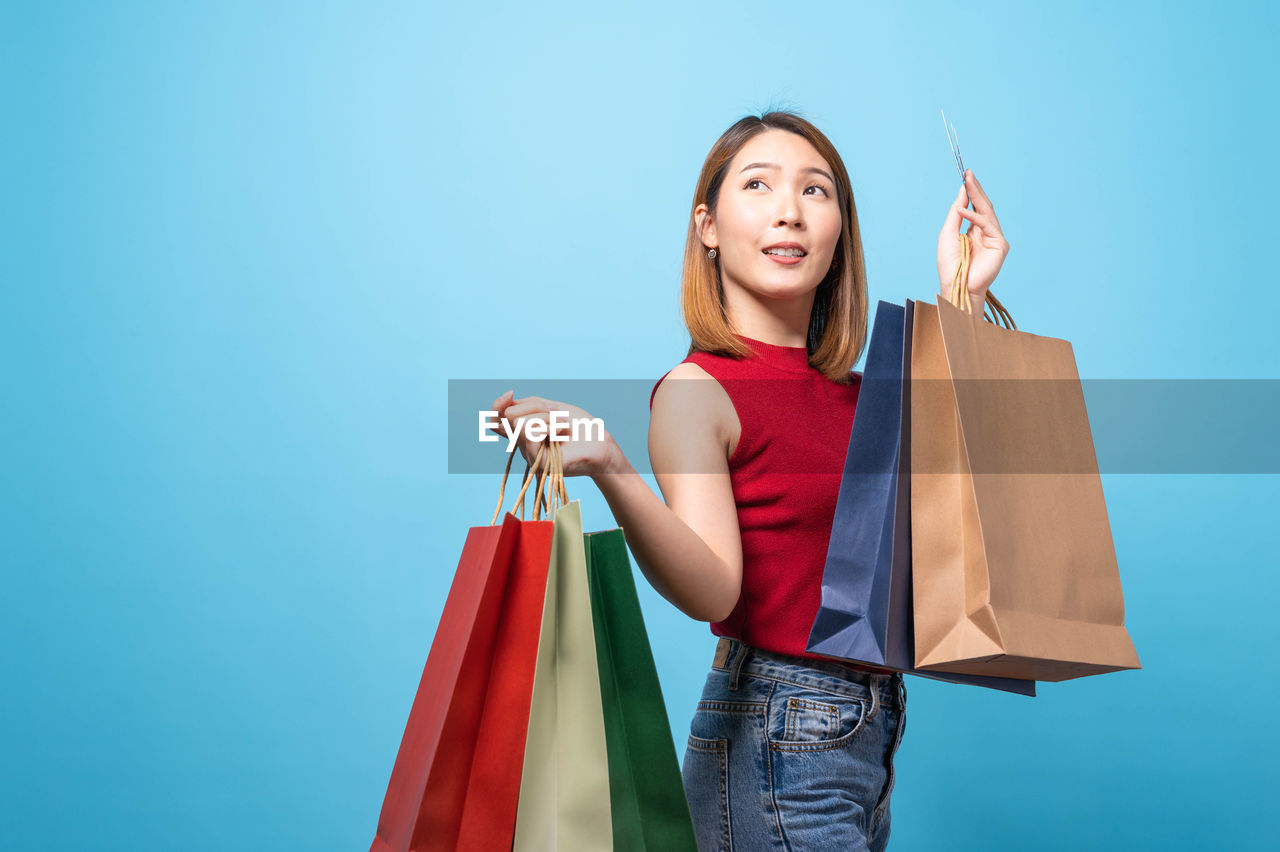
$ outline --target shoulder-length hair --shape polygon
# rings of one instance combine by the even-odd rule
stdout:
[[[692,211],[705,202],[714,217],[722,185],[730,162],[751,138],[769,129],[779,129],[798,134],[808,140],[832,168],[843,222],[830,269],[815,293],[807,337],[809,363],[834,382],[850,382],[850,371],[861,355],[867,339],[868,301],[864,260],[856,209],[849,177],[840,155],[825,135],[807,120],[790,111],[768,111],[759,116],[749,115],[738,120],[717,140],[705,159],[693,199],[682,272],[681,312],[692,341],[688,352],[703,351],[743,358],[753,354],[737,337],[726,313],[718,260],[709,258]]]

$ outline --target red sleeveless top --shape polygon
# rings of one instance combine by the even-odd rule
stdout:
[[[851,669],[889,674],[893,670],[839,660],[804,650],[821,602],[821,586],[830,534],[861,381],[859,372],[848,386],[833,382],[809,363],[806,347],[778,346],[736,334],[755,354],[743,359],[697,351],[683,359],[697,364],[722,385],[736,410],[742,433],[728,464],[742,541],[743,569],[741,596],[727,619],[710,624],[713,635],[732,637],[761,649],[789,655],[837,662]],[[664,378],[655,383],[649,402]]]

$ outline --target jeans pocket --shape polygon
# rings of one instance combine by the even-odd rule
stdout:
[[[768,737],[770,748],[782,751],[815,751],[840,748],[851,742],[863,728],[866,722],[867,702],[859,697],[798,689],[780,689],[774,694],[768,713]]]
[[[728,755],[729,740],[725,738],[706,739],[690,734],[682,768],[682,779],[695,833],[698,850],[730,850]]]

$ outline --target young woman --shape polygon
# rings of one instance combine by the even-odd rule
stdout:
[[[644,575],[660,594],[692,618],[708,622],[720,640],[691,725],[682,770],[700,849],[884,849],[889,837],[893,760],[904,729],[905,690],[901,673],[811,655],[804,650],[820,601],[827,544],[862,375],[851,371],[866,346],[869,304],[859,227],[848,174],[836,149],[816,127],[791,112],[744,117],[725,132],[707,156],[695,192],[684,259],[681,306],[692,340],[688,356],[660,379],[651,396],[649,452],[661,499],[643,481],[612,439],[562,442],[565,475],[590,475],[605,496]],[[960,257],[961,219],[969,220],[970,263],[968,288],[977,311],[1009,250],[987,197],[970,170],[948,212],[936,246],[940,291],[947,296]],[[553,409],[589,417],[577,406],[536,397],[513,399],[510,390],[492,405],[505,419],[547,419]],[[520,452],[532,460],[538,446],[524,438]]]

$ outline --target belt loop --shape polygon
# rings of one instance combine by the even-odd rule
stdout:
[[[751,650],[750,646],[740,641],[735,640],[736,647],[737,652],[731,665],[729,686],[730,690],[737,690],[739,682],[740,671]]]
[[[881,674],[872,673],[870,676],[870,682],[869,686],[871,694],[872,704],[871,710],[867,718],[869,720],[875,717],[879,709],[879,684],[885,676]]]

